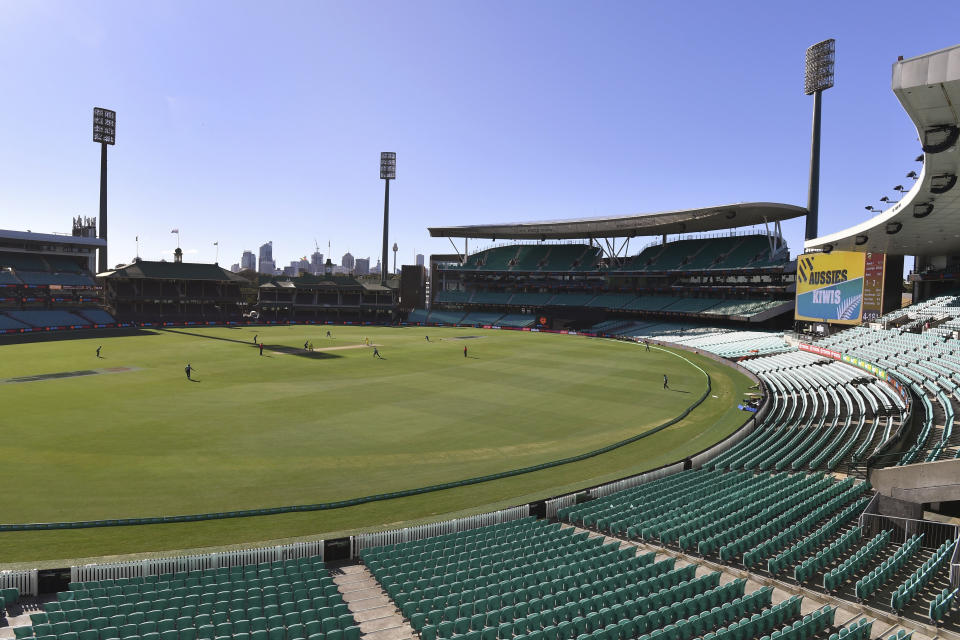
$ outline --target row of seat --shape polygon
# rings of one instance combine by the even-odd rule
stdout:
[[[956,601],[958,593],[960,593],[960,589],[945,588],[933,598],[929,604],[928,611],[929,620],[933,623],[941,622]]]
[[[697,578],[693,577],[684,583],[687,596],[681,600],[682,595],[673,590],[657,594],[598,608],[589,602],[571,602],[564,606],[522,616],[509,612],[501,612],[501,618],[460,618],[455,621],[445,621],[435,625],[426,625],[421,630],[421,635],[449,638],[473,631],[496,629],[498,638],[508,638],[555,627],[561,636],[575,638],[582,634],[604,629],[622,620],[632,620],[640,633],[720,604],[743,595],[743,583],[731,583],[719,586],[720,574],[716,572]]]
[[[783,549],[809,532],[819,522],[827,517],[831,517],[851,501],[861,498],[870,488],[869,482],[855,483],[851,476],[837,483],[826,492],[817,497],[820,502],[819,506],[806,504],[800,507],[812,507],[807,514],[791,524],[787,514],[770,524],[768,528],[775,531],[778,524],[786,525],[785,529],[757,545],[743,555],[744,566],[751,567]]]
[[[831,544],[811,557],[798,564],[794,569],[794,579],[801,583],[806,581],[845,554],[862,539],[862,527],[856,526],[840,536]]]
[[[863,599],[867,598],[889,581],[921,547],[923,534],[911,536],[890,557],[886,559],[878,566],[857,581],[855,591],[858,598]]]
[[[793,596],[760,613],[753,616],[748,620],[733,623],[726,627],[719,630],[715,633],[706,635],[704,640],[711,636],[710,640],[739,640],[743,638],[752,638],[773,631],[774,627],[782,625],[785,621],[797,618],[801,612],[802,598],[798,596]],[[777,630],[778,636],[782,638],[782,630]]]
[[[839,633],[830,635],[829,640],[869,640],[872,628],[872,623],[865,618],[862,618],[851,623],[846,627],[840,629]]]
[[[4,588],[0,590],[0,619],[5,618],[7,610],[18,602],[19,598],[19,590],[16,588]]]
[[[952,540],[943,543],[939,548],[932,553],[931,557],[892,593],[890,607],[899,613],[921,591],[944,564],[950,561],[956,541]]]
[[[850,576],[864,568],[889,543],[890,530],[883,530],[852,555],[844,560],[841,564],[823,575],[823,588],[829,592],[833,592],[848,580]]]
[[[45,603],[43,612],[31,615],[31,626],[14,628],[15,638],[43,640],[211,640],[231,638],[235,640],[359,640],[360,630],[320,557],[230,568],[115,580],[75,582],[53,602]]]
[[[850,522],[859,516],[871,498],[864,496],[845,508],[817,530],[772,558],[768,559],[767,568],[770,573],[775,575],[791,566],[795,566],[816,549],[822,545]]]

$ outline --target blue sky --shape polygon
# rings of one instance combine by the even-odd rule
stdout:
[[[218,240],[222,265],[238,262],[242,251],[272,239],[279,264],[331,246],[336,262],[345,251],[375,260],[380,252],[383,186],[377,175],[380,150],[398,153],[398,178],[391,186],[391,243],[398,242],[400,263],[411,263],[415,251],[427,254],[451,249],[446,239],[429,239],[427,226],[627,214],[746,201],[774,201],[805,205],[812,101],[802,93],[803,50],[826,37],[837,39],[837,86],[824,94],[821,232],[831,232],[865,219],[864,208],[904,182],[920,150],[915,131],[890,89],[891,66],[899,54],[910,57],[959,43],[960,5],[954,3],[832,2],[323,2],[0,2],[0,62],[4,71],[0,118],[0,228],[69,232],[71,216],[98,211],[99,151],[90,136],[93,105],[117,110],[117,145],[110,149],[110,259],[114,263],[132,259],[138,234],[143,258],[171,257],[179,227],[187,261],[211,261]],[[802,249],[803,221],[784,225],[792,254]]]

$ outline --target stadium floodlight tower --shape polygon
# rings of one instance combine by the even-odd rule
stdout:
[[[396,152],[382,152],[380,163],[380,178],[385,181],[384,217],[381,270],[381,284],[385,285],[386,281],[388,260],[388,238],[389,216],[389,188],[390,180],[395,179],[396,175]]]
[[[810,240],[818,237],[818,219],[821,119],[821,97],[823,91],[834,86],[835,39],[828,39],[811,46],[806,51],[806,60],[804,84],[804,94],[814,96],[814,106],[812,132],[810,172],[808,199],[808,210],[806,221],[805,239]]]
[[[107,146],[115,144],[116,111],[95,107],[93,111],[93,141],[101,144],[101,160],[100,177],[99,236],[102,240],[107,241]],[[105,246],[99,249],[98,260],[98,272],[103,273],[109,269],[107,251],[107,247]]]

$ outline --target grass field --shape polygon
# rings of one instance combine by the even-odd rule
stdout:
[[[587,486],[680,459],[721,439],[746,420],[734,407],[751,381],[736,371],[705,358],[610,341],[560,335],[466,329],[332,327],[332,340],[321,325],[264,328],[196,328],[150,331],[143,334],[3,345],[0,380],[90,370],[126,369],[121,371],[0,384],[5,410],[0,471],[0,521],[33,522],[156,516],[269,507],[340,500],[478,476],[575,455],[638,434],[679,414],[703,393],[707,381],[692,361],[711,374],[713,394],[685,420],[646,439],[592,459],[503,480],[344,509],[205,522],[64,531],[0,533],[0,563],[13,563],[239,544],[343,532],[466,511],[478,512]],[[379,346],[383,361],[360,343],[365,336]],[[252,343],[255,333],[266,346],[262,358]],[[188,361],[195,369],[193,383],[182,372]],[[669,374],[671,391],[662,390],[663,373]],[[304,352],[304,341],[312,341],[316,351]]]

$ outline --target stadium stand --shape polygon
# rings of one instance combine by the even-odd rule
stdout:
[[[521,328],[530,327],[536,323],[536,317],[528,314],[506,314],[499,319],[498,324],[501,326]]]
[[[92,265],[95,248],[104,241],[81,234],[89,222],[78,219],[74,221],[76,233],[72,236],[0,230],[0,293],[0,332],[15,333],[35,330],[89,325],[90,321],[84,317],[72,315],[84,310],[103,310],[103,292],[88,267]],[[114,322],[112,318],[100,322],[104,324]]]
[[[45,604],[43,613],[31,615],[32,626],[14,628],[17,639],[55,640],[211,640],[231,637],[238,640],[294,640],[303,639],[358,640],[361,633],[324,564],[318,557],[254,565],[144,577],[76,583],[70,583],[69,590],[58,593],[57,601]]]
[[[509,313],[519,307],[546,318],[544,328],[582,330],[615,313],[628,315],[639,321],[650,315],[668,315],[695,318],[722,318],[726,321],[759,323],[785,316],[793,307],[789,289],[794,277],[787,267],[788,252],[780,237],[773,239],[765,235],[725,235],[716,237],[688,238],[650,245],[633,257],[604,257],[601,248],[587,244],[514,244],[482,250],[465,258],[462,264],[456,261],[438,262],[434,278],[445,283],[433,293],[432,308],[471,309]],[[775,259],[770,259],[771,245],[778,247]]]
[[[584,270],[595,269],[600,260],[601,250],[597,247],[580,244],[571,244],[567,245],[549,245],[549,251],[543,261],[539,270],[543,272],[565,272],[580,269]]]
[[[628,303],[637,297],[633,294],[627,294],[605,293],[596,296],[585,306],[604,309],[619,309],[623,307]]]
[[[76,313],[93,323],[98,324],[109,324],[115,322],[114,318],[107,312],[101,309],[80,309]]]
[[[660,311],[675,303],[677,299],[671,296],[646,295],[635,297],[621,307],[623,310],[642,311]]]
[[[429,323],[440,324],[446,324],[455,325],[459,324],[465,315],[465,313],[461,311],[448,311],[434,310],[429,314],[428,321]]]
[[[93,278],[87,275],[78,273],[48,273],[40,272],[18,271],[18,277],[25,285],[49,285],[72,286],[84,286],[91,287],[96,286]]]
[[[12,271],[8,270],[0,269],[0,285],[18,285],[23,284],[22,282]]]
[[[7,315],[17,321],[29,326],[45,328],[48,327],[66,327],[78,325],[89,325],[90,322],[70,312],[54,310],[48,311],[31,310],[27,311],[6,311]]]
[[[548,302],[552,306],[578,307],[589,306],[590,301],[596,296],[592,293],[558,293]]]
[[[5,314],[0,313],[0,330],[19,330],[28,328],[31,326],[29,325],[14,319]]]
[[[459,303],[468,302],[471,297],[471,293],[463,290],[447,290],[438,292],[436,297],[436,301],[442,303]]]
[[[783,338],[783,332],[744,331],[712,327],[705,327],[688,323],[643,322],[626,320],[613,320],[602,322],[592,326],[590,332],[598,334],[643,340],[652,340],[678,344],[710,352],[728,358],[762,355],[794,350]]]
[[[726,316],[750,316],[773,308],[784,303],[778,300],[728,300],[719,302],[701,312],[709,315]]]
[[[816,345],[869,362],[888,371],[907,385],[920,401],[917,407],[924,412],[924,424],[915,442],[899,459],[898,464],[954,458],[960,456],[960,433],[954,424],[960,395],[960,347],[952,337],[955,327],[960,325],[956,320],[949,319],[920,333],[913,333],[909,328],[919,322],[921,326],[953,317],[953,310],[960,312],[957,298],[950,296],[929,301],[909,311],[911,323],[890,329],[875,329],[864,327],[854,327],[818,341]]]
[[[801,619],[801,598],[797,595],[774,605],[771,586],[747,593],[745,578],[720,584],[720,571],[697,576],[697,564],[678,567],[673,557],[656,563],[654,553],[638,554],[636,548],[556,525],[529,518],[508,523],[418,541],[363,550],[363,561],[423,640],[462,638],[469,640],[524,638],[560,639],[583,638],[602,640],[641,638],[664,640],[703,637],[746,638],[789,629],[797,640],[809,639],[833,625],[834,608],[824,607]]]
[[[412,324],[426,324],[429,315],[428,311],[420,309],[416,309],[408,313],[407,321]]]
[[[5,267],[11,268],[15,271],[31,271],[42,272],[49,271],[48,265],[40,255],[29,253],[8,253],[4,252],[0,254],[0,268]]]
[[[475,304],[491,304],[504,305],[509,304],[513,295],[512,293],[496,292],[478,291],[473,294],[471,301]]]
[[[795,352],[758,358],[742,363],[762,379],[769,390],[773,405],[763,422],[748,437],[709,463],[709,468],[775,470],[825,469],[831,471],[841,467],[845,468],[878,449],[905,418],[905,407],[899,397],[885,384],[842,363],[803,352]]]
[[[460,322],[460,324],[475,325],[495,325],[503,314],[496,312],[491,313],[487,312],[470,312]]]
[[[510,306],[533,307],[540,307],[549,306],[551,300],[555,295],[551,293],[515,293],[510,300]]]
[[[533,271],[538,269],[549,251],[549,247],[533,245],[521,245],[518,250],[517,255],[509,262],[510,270],[517,271]]]

